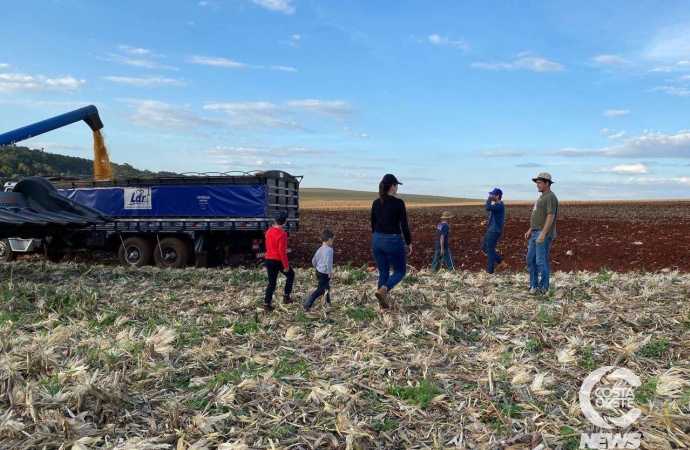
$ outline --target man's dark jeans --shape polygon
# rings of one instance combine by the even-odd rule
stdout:
[[[270,259],[265,260],[268,277],[268,284],[266,290],[264,302],[266,304],[271,304],[273,295],[276,287],[277,281],[278,273],[283,273],[286,277],[286,282],[284,292],[285,295],[289,295],[292,291],[295,273],[291,266],[286,272],[283,269],[282,261]]]
[[[483,240],[481,247],[482,251],[486,253],[488,258],[486,272],[490,274],[494,274],[494,269],[496,264],[500,264],[502,260],[501,256],[496,252],[496,248],[498,241],[501,237],[501,233],[495,232],[487,232]]]
[[[328,274],[322,273],[316,270],[316,274],[318,281],[318,285],[316,289],[308,298],[304,306],[305,310],[310,310],[312,306],[316,299],[317,299],[325,293],[326,293],[326,303],[329,304],[331,303],[330,294],[330,279]]]

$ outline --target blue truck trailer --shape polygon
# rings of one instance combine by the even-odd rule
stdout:
[[[117,252],[121,264],[139,267],[154,263],[162,267],[181,268],[191,265],[204,267],[217,264],[237,255],[249,254],[261,257],[265,255],[264,233],[273,223],[273,217],[278,210],[286,211],[289,217],[284,229],[289,233],[299,230],[299,185],[302,178],[283,171],[245,172],[218,174],[195,174],[170,177],[114,179],[105,181],[87,179],[50,179],[53,184],[63,196],[92,208],[112,218],[113,222],[103,222],[79,229],[63,230],[45,237],[42,244],[50,259],[56,259],[65,253],[87,248],[99,248]]]

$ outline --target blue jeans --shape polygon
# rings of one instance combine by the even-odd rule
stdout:
[[[548,256],[552,237],[546,236],[542,244],[537,244],[536,240],[541,232],[541,230],[533,230],[529,242],[526,259],[530,275],[530,288],[535,288],[545,292],[549,290],[549,278],[550,274]]]
[[[430,268],[431,270],[436,271],[440,269],[440,264],[442,260],[448,270],[454,270],[454,263],[451,254],[450,249],[444,249],[444,255],[440,255],[440,249],[436,249]]]
[[[486,272],[490,274],[494,274],[494,269],[496,264],[500,264],[502,260],[501,256],[496,252],[496,248],[498,241],[501,237],[501,233],[495,232],[487,232],[484,237],[481,248],[482,251],[487,254],[488,259]]]
[[[325,293],[326,295],[326,302],[329,306],[331,304],[330,293],[330,279],[328,274],[322,273],[317,270],[316,275],[318,281],[318,285],[316,289],[308,298],[304,306],[305,310],[309,311],[316,299],[317,299]]]
[[[389,292],[400,282],[406,273],[406,256],[405,247],[402,235],[396,234],[374,233],[372,241],[372,250],[377,266],[379,274],[378,284],[378,288],[385,286]],[[394,273],[390,276],[390,269],[391,265]]]

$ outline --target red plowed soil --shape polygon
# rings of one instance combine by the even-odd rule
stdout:
[[[687,256],[690,240],[690,202],[619,202],[615,203],[585,203],[561,204],[557,225],[558,238],[551,245],[550,261],[552,270],[585,270],[596,271],[603,267],[620,272],[639,271],[656,271],[667,268],[690,272],[690,260]],[[349,262],[354,267],[375,265],[371,250],[371,233],[368,209],[339,210],[303,209],[301,215],[301,230],[290,237],[291,261],[296,267],[309,267],[312,255],[319,245],[319,234],[322,229],[328,228],[336,232],[335,264],[341,266]],[[408,264],[419,269],[429,265],[433,257],[436,225],[443,210],[450,210],[456,215],[451,221],[451,251],[458,269],[477,271],[485,267],[486,257],[479,248],[486,229],[479,224],[488,217],[483,205],[475,206],[407,208],[413,241],[413,253],[408,259]],[[497,248],[513,270],[524,270],[527,245],[523,235],[528,228],[532,206],[527,205],[508,205],[504,233]]]

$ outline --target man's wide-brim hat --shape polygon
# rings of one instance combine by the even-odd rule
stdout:
[[[533,178],[532,177],[532,181],[536,183],[538,180],[547,181],[551,183],[555,183],[553,182],[551,174],[550,174],[546,172],[542,172],[537,175],[537,177]]]
[[[441,218],[442,219],[446,219],[454,217],[454,216],[450,211],[446,211],[442,213]]]

